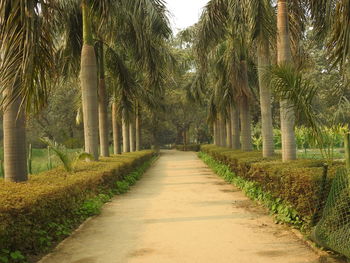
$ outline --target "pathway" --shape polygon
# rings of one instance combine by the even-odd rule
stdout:
[[[192,152],[163,151],[159,159],[129,193],[117,197],[111,202],[105,205],[102,214],[89,220],[80,227],[75,233],[60,244],[55,251],[44,258],[40,263],[171,263],[318,263],[316,255],[289,231],[287,227],[274,224],[272,219],[263,208],[258,207],[244,196],[237,188],[226,183],[218,177]]]

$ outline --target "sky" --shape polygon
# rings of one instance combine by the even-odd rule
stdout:
[[[209,0],[166,0],[167,5],[170,12],[170,21],[175,32],[175,33],[179,31],[179,29],[183,29],[196,23],[198,20],[203,8]]]

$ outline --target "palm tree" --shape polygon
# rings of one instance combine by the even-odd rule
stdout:
[[[236,150],[240,149],[241,148],[240,143],[240,136],[239,117],[239,111],[236,106],[235,106],[231,104],[230,109],[230,113],[232,132],[232,137],[233,139],[232,144],[232,148]]]
[[[140,107],[137,103],[136,108],[135,126],[136,138],[136,151],[140,151],[141,149],[141,118],[140,111]]]
[[[270,0],[245,0],[244,10],[249,28],[251,39],[254,41],[257,48],[257,60],[259,81],[260,97],[261,118],[262,126],[263,150],[263,156],[268,157],[274,155],[273,128],[272,122],[271,101],[271,92],[264,73],[270,65],[270,48],[269,48],[271,40],[275,38],[275,16]]]
[[[277,61],[279,65],[285,65],[292,64],[292,57],[291,50],[289,29],[288,4],[288,0],[278,0],[277,15]],[[282,99],[280,102],[281,126],[282,140],[282,161],[296,160],[296,147],[294,127],[295,125],[295,116],[294,111],[290,104],[288,100]]]
[[[135,152],[136,148],[136,140],[135,127],[135,123],[136,119],[134,115],[135,114],[132,114],[129,123],[129,140],[130,148],[130,152]]]
[[[113,144],[114,154],[121,154],[121,129],[120,120],[118,112],[118,107],[116,102],[113,102],[112,105],[112,124],[113,140]]]
[[[211,0],[207,5],[203,13],[199,24],[197,50],[198,56],[203,66],[205,72],[207,65],[207,56],[213,49],[217,48],[219,56],[221,52],[222,68],[219,73],[223,79],[222,82],[225,86],[230,83],[232,91],[230,91],[231,95],[231,100],[225,105],[226,109],[237,100],[240,111],[241,131],[241,145],[243,150],[248,151],[252,150],[250,106],[252,96],[248,83],[247,60],[248,56],[246,38],[246,31],[244,20],[242,13],[242,3],[235,3],[228,0],[224,1],[215,0]],[[220,63],[213,63],[218,67]],[[221,97],[225,94],[221,92]]]
[[[92,6],[91,1],[86,0],[82,0],[81,6],[82,10],[83,26],[83,45],[81,55],[81,60],[80,79],[82,91],[82,101],[83,111],[84,129],[85,147],[85,151],[93,156],[95,160],[98,160],[98,114],[97,75],[97,69],[96,56],[94,46],[92,23]]]
[[[98,41],[97,45],[98,55],[99,82],[98,87],[98,96],[99,102],[98,100],[99,126],[100,148],[100,155],[104,157],[109,157],[109,140],[108,117],[108,113],[107,109],[108,105],[108,98],[107,94],[105,78],[104,51],[103,43]]]
[[[54,53],[54,39],[52,29],[55,22],[49,18],[55,15],[54,1],[26,0],[21,1],[5,0],[0,2],[0,37],[3,41],[0,42],[1,59],[0,71],[1,79],[1,93],[3,94],[2,105],[4,117],[4,160],[5,180],[8,181],[18,182],[27,180],[26,153],[26,148],[25,113],[31,111],[38,112],[45,106],[47,99],[49,85],[55,63],[53,63]]]

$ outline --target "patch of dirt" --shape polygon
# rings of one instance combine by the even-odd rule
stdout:
[[[150,254],[154,252],[154,250],[149,248],[142,248],[144,249],[140,249],[136,250],[128,255],[131,257],[140,257]]]
[[[265,207],[259,206],[252,201],[250,200],[235,200],[233,203],[233,204],[235,207],[244,209],[251,213],[255,213],[259,215],[267,215],[268,213],[267,209]]]
[[[226,192],[224,193],[233,192],[239,192],[239,190],[235,189],[220,189],[221,192]]]
[[[213,182],[214,185],[225,185],[228,183],[224,182],[218,181],[217,182]]]
[[[85,257],[87,258],[83,258],[72,262],[73,263],[94,263],[96,262],[96,258],[94,257]]]
[[[268,250],[266,251],[262,251],[255,253],[258,255],[264,257],[280,257],[286,254],[285,251],[273,250]]]

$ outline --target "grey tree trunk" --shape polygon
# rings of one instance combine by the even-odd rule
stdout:
[[[90,16],[91,8],[91,2],[84,0],[81,3],[83,23],[83,44],[81,56],[81,66],[80,79],[82,91],[82,101],[83,113],[84,129],[85,151],[93,156],[95,160],[98,160],[98,143],[99,139],[98,109],[97,80],[97,69],[96,58],[93,39],[91,15]]]
[[[261,114],[262,128],[263,150],[263,157],[268,157],[273,156],[274,152],[273,129],[272,119],[271,104],[271,94],[270,89],[266,80],[264,76],[264,72],[270,64],[269,55],[269,44],[267,39],[262,36],[261,39],[260,44],[257,49],[258,63],[259,89],[260,87],[260,102]]]
[[[115,102],[113,102],[112,107],[112,118],[113,136],[113,144],[114,154],[121,154],[121,127],[119,118],[117,110],[117,106]]]
[[[94,47],[90,45],[84,44],[82,49],[81,62],[81,69],[80,78],[82,90],[82,97],[83,115],[84,129],[85,147],[85,151],[93,156],[95,160],[98,160],[98,143],[99,137],[98,133],[99,129],[98,118],[98,107],[97,84],[97,71],[96,58],[95,54]]]
[[[218,116],[215,122],[217,134],[217,146],[220,146],[220,148],[222,144],[221,141],[221,133],[220,124],[220,120]]]
[[[232,138],[232,133],[231,118],[230,118],[226,120],[226,139],[227,147],[232,148],[232,144],[233,142],[232,140],[233,136]]]
[[[98,104],[99,110],[99,125],[100,147],[100,155],[104,157],[108,157],[109,155],[109,141],[108,118],[108,109],[107,111],[108,103],[108,96],[106,90],[105,76],[104,69],[104,57],[103,44],[100,43],[98,48],[99,52],[99,85],[98,90],[99,106]]]
[[[248,100],[248,99],[244,94],[241,98],[240,105],[240,110],[241,130],[241,147],[243,151],[252,151],[253,147],[252,146],[251,125],[251,119],[250,106]]]
[[[240,149],[240,128],[239,111],[236,107],[232,105],[231,108],[231,118],[232,136],[232,148],[236,150]]]
[[[130,142],[129,140],[130,146],[130,152],[135,152],[135,147],[136,149],[135,144],[135,119],[133,115],[132,117],[129,124],[129,138]]]
[[[217,140],[217,129],[216,125],[217,127],[216,123],[216,119],[213,123],[213,144],[216,145],[217,145],[218,141]]]
[[[100,152],[101,156],[106,157],[110,156],[109,155],[109,142],[108,133],[109,135],[108,128],[108,117],[107,108],[108,102],[105,85],[105,80],[104,78],[99,80],[99,122],[100,148]]]
[[[8,106],[4,111],[3,116],[3,132],[4,154],[4,165],[5,181],[10,182],[22,182],[28,180],[27,170],[26,151],[26,135],[25,114],[23,109],[19,111],[21,104],[21,99],[17,98],[11,103]],[[8,94],[9,98],[12,96]]]
[[[294,111],[287,100],[281,100],[280,103],[281,125],[282,143],[282,161],[296,160],[296,153],[295,130],[294,132],[295,124],[295,115]],[[292,58],[290,45],[289,24],[288,11],[287,0],[278,0],[277,19],[277,28],[278,32],[277,43],[277,61],[280,66],[285,64],[292,63]]]
[[[140,111],[138,107],[136,114],[136,151],[140,151],[141,149],[141,124]]]
[[[226,147],[226,128],[225,121],[222,115],[221,115],[219,120],[220,132],[220,139],[221,145],[219,146],[223,147]]]
[[[126,115],[127,114],[123,113],[122,123],[122,127],[123,145],[123,152],[130,152],[130,148],[129,131],[129,123],[126,117]]]

